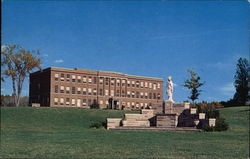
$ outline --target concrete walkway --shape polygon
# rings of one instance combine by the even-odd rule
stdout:
[[[181,132],[202,132],[202,130],[194,128],[195,127],[164,127],[158,128],[160,127],[118,127],[114,128],[110,128],[110,130],[119,130],[134,131],[166,131]]]

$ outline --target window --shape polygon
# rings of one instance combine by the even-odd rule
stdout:
[[[75,94],[75,87],[72,87],[72,94]]]
[[[79,86],[77,89],[77,94],[81,94],[81,88]]]
[[[130,87],[130,81],[127,81],[127,87]]]
[[[109,85],[109,78],[105,78],[105,85]]]
[[[132,87],[135,87],[135,81],[132,81]]]
[[[70,98],[66,98],[66,105],[67,105],[71,104],[68,102],[70,102]]]
[[[139,81],[136,81],[136,87],[139,88]]]
[[[69,82],[70,80],[70,74],[67,74],[66,77],[66,81]]]
[[[72,75],[72,82],[76,82],[76,76],[74,75]]]
[[[126,91],[122,90],[122,97],[125,97],[125,92]]]
[[[132,92],[131,95],[132,93],[132,98],[135,98],[135,94],[133,90]]]
[[[154,82],[153,87],[153,89],[156,90],[156,84]]]
[[[126,82],[125,80],[122,80],[122,87],[124,87]]]
[[[58,85],[55,85],[55,93],[58,93]]]
[[[92,83],[92,77],[90,75],[88,78],[88,83]]]
[[[90,88],[88,88],[88,95],[92,95],[92,89]]]
[[[157,88],[160,89],[160,83],[157,83]]]
[[[149,93],[149,99],[152,99],[152,93]]]
[[[116,90],[116,96],[118,96],[119,98],[120,94],[120,90]]]
[[[111,84],[113,87],[114,83],[114,79],[111,79]]]
[[[146,91],[145,93],[145,99],[149,98],[148,97],[148,93]]]
[[[99,95],[102,96],[103,96],[103,89],[99,89]]]
[[[81,99],[77,99],[77,107],[80,107],[81,105]]]
[[[103,100],[100,100],[99,103],[101,106],[103,104]]]
[[[57,105],[58,103],[58,98],[54,98],[54,104]]]
[[[58,81],[59,74],[55,74],[54,77],[55,75],[55,81]]]
[[[153,98],[156,99],[156,93],[153,93]]]
[[[60,80],[61,78],[61,81],[64,81],[64,74],[62,72],[61,76]]]
[[[95,87],[93,90],[93,95],[97,95],[97,89]]]
[[[157,99],[160,100],[161,96],[159,92],[157,95]]]
[[[87,81],[86,76],[83,76],[83,83],[86,83]]]
[[[143,108],[144,104],[142,103],[140,103],[141,108]]]
[[[69,94],[70,92],[70,87],[66,87],[66,94]]]
[[[88,101],[85,99],[83,99],[82,102],[82,106],[86,106],[88,104],[86,102]]]
[[[133,102],[130,104],[133,106],[136,104]]]
[[[74,106],[75,104],[75,99],[72,99],[71,105]]]
[[[61,86],[60,89],[60,93],[64,93],[64,86]]]
[[[93,83],[96,84],[97,82],[97,77],[94,77],[93,79]]]
[[[114,90],[111,90],[111,96],[114,96]]]
[[[140,98],[143,98],[143,92],[140,93]]]
[[[105,90],[105,96],[108,96],[109,94],[109,90]]]
[[[127,97],[130,98],[130,91],[127,91]]]
[[[83,87],[83,95],[86,95],[86,91],[87,92],[85,87],[84,89]]]
[[[107,99],[105,103],[108,105],[109,103]]]
[[[63,105],[64,103],[64,98],[60,98],[60,104]]]
[[[145,107],[149,106],[148,105],[148,103],[145,103]]]
[[[149,83],[149,88],[152,88],[152,83]]]
[[[127,102],[127,106],[129,109],[130,105],[130,102]]]
[[[140,84],[142,89],[144,87],[144,83],[142,82]]]
[[[78,83],[81,83],[81,76],[77,76],[77,79]]]
[[[136,98],[139,98],[139,92],[136,92]]]
[[[92,102],[91,99],[88,99],[88,106],[91,106],[92,103],[90,102]]]
[[[103,80],[102,76],[99,80],[99,83],[102,84],[103,84]]]
[[[148,86],[148,82],[145,82],[145,88],[149,87]]]
[[[120,85],[120,80],[118,78],[116,81],[118,88]]]

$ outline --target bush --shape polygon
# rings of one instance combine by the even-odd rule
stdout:
[[[106,126],[106,122],[94,122],[96,123],[91,123],[89,127],[92,128],[97,128],[95,129],[101,128],[105,128]]]
[[[226,123],[224,118],[217,118],[216,120],[215,131],[226,131],[229,127],[228,123]]]
[[[207,132],[212,132],[216,129],[212,126],[207,125],[203,127],[203,130]]]
[[[206,118],[219,118],[220,117],[220,113],[219,110],[218,110],[213,107],[203,107],[203,108],[199,105],[197,105],[197,111],[198,115],[200,113],[205,113],[206,114]]]
[[[226,131],[229,127],[230,126],[226,123],[224,118],[217,118],[216,121],[216,123],[214,127],[212,126],[207,125],[202,128],[203,130],[208,132],[219,131]]]
[[[91,109],[99,109],[100,107],[96,100],[94,100],[94,101],[90,106]]]

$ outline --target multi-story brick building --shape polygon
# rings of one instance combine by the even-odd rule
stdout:
[[[155,104],[161,104],[163,100],[163,79],[159,78],[146,77],[130,75],[120,73],[100,71],[81,69],[72,69],[56,68],[52,67],[39,71],[30,74],[30,103],[40,103],[41,106],[60,107],[83,107],[88,108],[93,102],[97,102],[101,108],[132,109],[139,109],[151,106]]]

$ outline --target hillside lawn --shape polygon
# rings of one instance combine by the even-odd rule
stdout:
[[[104,121],[108,117],[122,117],[124,113],[139,113],[134,111],[108,110],[95,110],[76,108],[47,108],[43,107],[39,108],[23,107],[16,108],[12,107],[1,107],[1,148],[0,157],[3,158],[169,158],[173,159],[192,158],[206,159],[219,158],[231,159],[240,158],[245,159],[249,157],[249,107],[233,107],[220,109],[221,115],[229,123],[230,129],[224,132],[162,132],[140,131],[120,131],[89,128],[91,123]]]

